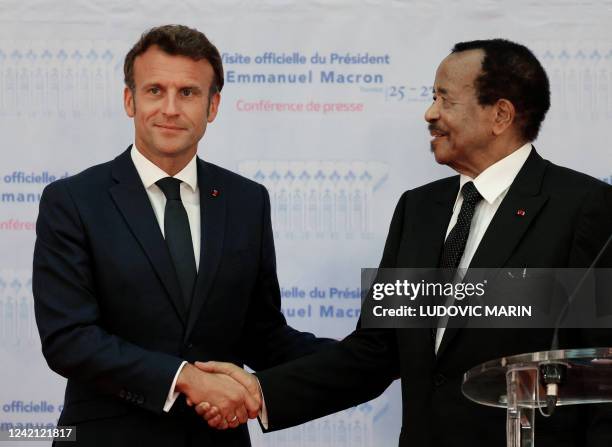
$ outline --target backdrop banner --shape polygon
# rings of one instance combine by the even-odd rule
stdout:
[[[445,2],[438,0],[218,0],[173,2],[156,0],[146,2],[100,1],[47,2],[3,0],[0,4],[0,129],[2,137],[0,156],[0,423],[1,432],[18,426],[56,424],[62,405],[65,380],[50,371],[43,359],[33,313],[31,271],[35,224],[41,192],[46,184],[117,156],[133,141],[133,126],[122,107],[124,55],[146,28],[165,23],[181,23],[201,29],[222,52],[226,78],[219,114],[199,146],[199,156],[264,184],[270,192],[283,310],[291,326],[342,339],[353,330],[360,312],[360,268],[378,266],[393,209],[403,191],[453,173],[433,160],[423,115],[430,102],[436,67],[458,41],[502,36],[528,45],[542,61],[551,79],[552,106],[535,147],[547,159],[612,182],[612,151],[607,139],[612,115],[612,13],[608,2],[521,0],[506,3],[489,0]],[[401,424],[401,397],[397,381],[379,399],[299,427],[264,436],[256,423],[250,425],[254,446],[396,446]]]

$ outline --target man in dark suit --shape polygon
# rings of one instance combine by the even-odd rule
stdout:
[[[437,162],[451,166],[458,174],[403,193],[394,213],[380,266],[384,268],[551,267],[589,267],[603,247],[612,231],[612,188],[603,182],[544,160],[532,146],[549,106],[549,81],[541,65],[527,47],[501,39],[458,43],[436,72],[433,103],[424,114],[433,138],[430,145]],[[401,377],[403,410],[400,446],[438,447],[505,446],[505,411],[477,405],[461,395],[462,373],[479,364],[502,356],[550,349],[553,329],[514,330],[438,329],[433,338],[430,329],[358,329],[329,350],[257,374],[265,399],[267,429],[276,430],[329,414],[376,397],[397,377]],[[552,418],[535,420],[537,446],[608,446],[612,444],[612,419],[603,407],[559,407]],[[562,347],[611,346],[610,330],[563,332]],[[212,362],[201,367],[208,371],[226,372],[252,388],[256,380],[231,365]],[[213,408],[201,413],[214,427],[220,419]],[[610,266],[610,250],[601,259],[600,265]]]
[[[241,384],[224,375],[203,372],[192,365],[196,360],[219,359],[261,370],[310,353],[328,341],[290,328],[281,313],[268,195],[265,187],[197,158],[197,146],[208,124],[216,118],[223,81],[221,55],[200,31],[177,25],[157,27],[144,34],[126,56],[124,106],[135,125],[135,144],[113,160],[47,186],[41,199],[34,259],[33,282],[36,315],[44,355],[51,369],[68,379],[60,425],[76,425],[77,445],[96,446],[177,445],[220,446],[250,446],[246,426],[226,431],[213,430],[188,406],[205,400],[224,410],[223,428],[236,426],[259,413],[259,395],[251,395]]]

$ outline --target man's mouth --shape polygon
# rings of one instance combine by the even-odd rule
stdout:
[[[183,128],[178,126],[167,124],[155,124],[156,127],[159,127],[163,129],[177,131],[186,130]]]
[[[440,138],[446,137],[448,133],[444,132],[443,132],[437,129],[430,129],[430,134],[433,138],[432,137],[432,141],[434,141]]]

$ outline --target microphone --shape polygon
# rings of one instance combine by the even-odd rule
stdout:
[[[558,399],[559,386],[563,384],[566,374],[567,366],[562,363],[556,363],[553,362],[549,363],[541,364],[539,370],[541,383],[546,389],[546,396],[547,412],[545,413],[540,410],[542,414],[547,417],[551,416],[554,412]],[[559,350],[559,331],[561,323],[565,318],[570,305],[571,305],[578,291],[590,273],[595,267],[612,241],[612,233],[607,240],[578,283],[568,298],[555,324],[551,345],[551,350]]]

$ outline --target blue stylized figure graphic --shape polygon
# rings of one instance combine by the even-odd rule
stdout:
[[[335,184],[339,181],[341,177],[340,176],[336,170],[334,170],[330,176],[330,180]]]
[[[17,278],[13,278],[15,279],[10,283],[10,286],[13,290],[14,288],[14,293],[18,293],[22,286],[22,283]]]
[[[283,188],[280,192],[278,199],[278,211],[277,218],[278,226],[279,230],[288,230],[288,217],[289,203],[287,191]]]
[[[5,339],[8,343],[13,344],[11,341],[15,342],[14,341],[15,335],[14,327],[15,329],[15,315],[14,308],[13,299],[10,295],[6,300],[5,305],[5,331],[3,335]]]
[[[372,405],[368,402],[358,406],[358,410],[363,413],[366,414],[372,413],[373,409]]]
[[[281,178],[279,174],[276,170],[273,170],[269,177],[273,182],[278,182],[280,179]]]
[[[333,203],[332,196],[329,189],[325,189],[322,200],[322,231],[326,233],[330,233],[334,231],[333,224]]]
[[[368,171],[366,170],[360,175],[359,179],[365,182],[372,180],[372,177]]]
[[[340,189],[337,199],[336,222],[336,228],[339,232],[340,229],[348,229],[348,200],[347,195],[344,189]]]
[[[29,315],[28,300],[25,296],[22,296],[20,300],[19,307],[19,320],[24,321],[28,320]]]
[[[254,176],[254,179],[259,182],[262,183],[265,179],[266,177],[264,173],[260,170],[258,170]]]
[[[75,50],[71,56],[71,58],[77,62],[80,62],[83,57],[79,51],[80,50]]]
[[[111,62],[113,58],[113,56],[112,52],[108,49],[102,54],[101,59],[107,64]]]
[[[17,62],[21,61],[23,57],[21,53],[21,52],[17,49],[12,52],[11,57],[12,60]]]
[[[308,198],[308,224],[309,230],[316,232],[320,238],[319,217],[319,198],[318,191],[314,189],[311,189]]]
[[[292,212],[291,231],[293,231],[295,236],[297,232],[302,233],[304,226],[304,200],[303,195],[300,189],[296,189],[292,196]]]
[[[97,52],[93,49],[91,49],[86,56],[87,60],[91,63],[97,61],[98,57],[98,56]]]

